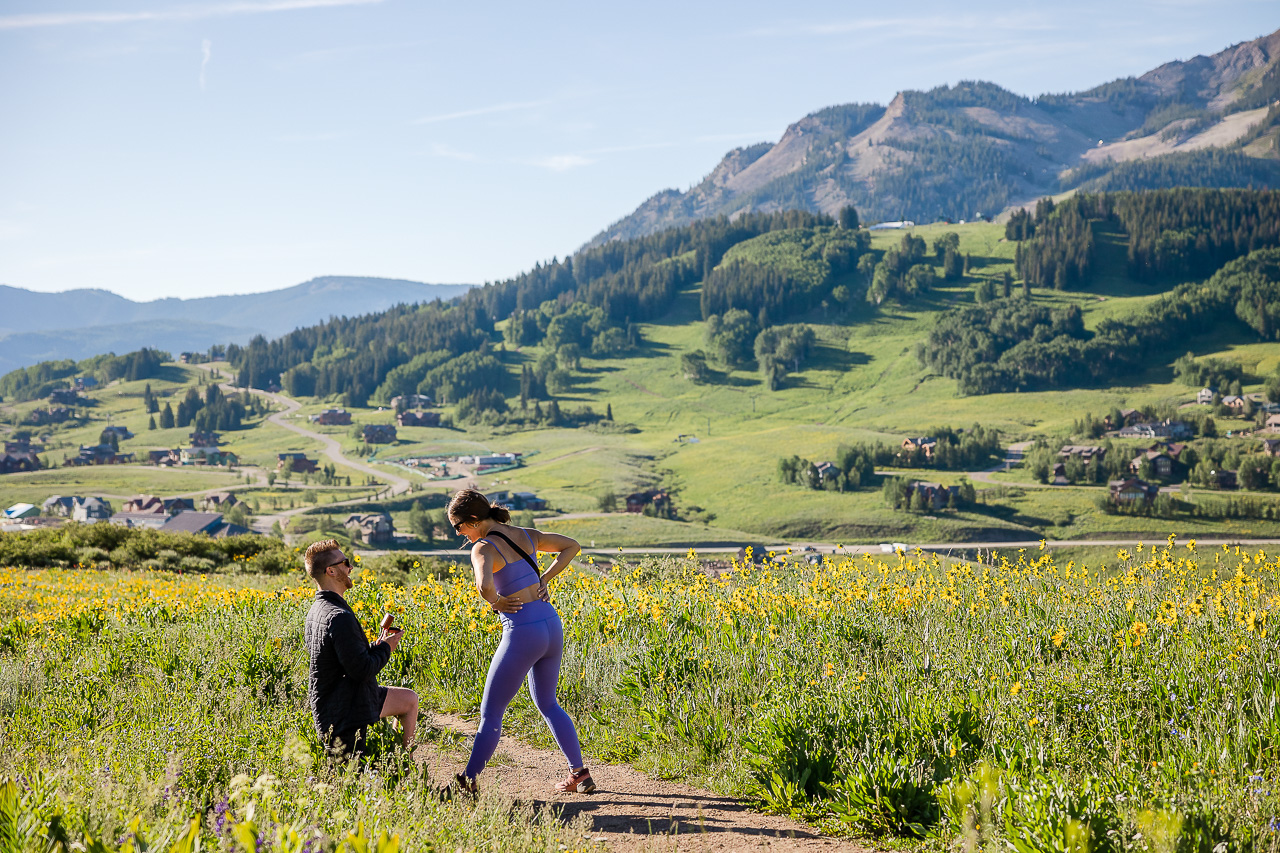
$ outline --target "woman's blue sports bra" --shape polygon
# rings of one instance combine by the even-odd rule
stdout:
[[[495,588],[499,595],[506,596],[530,586],[538,581],[540,576],[530,554],[528,559],[523,559],[516,562],[505,562],[502,568],[494,571]],[[506,559],[497,545],[486,538],[482,538],[477,541],[489,543]],[[530,535],[525,531],[526,537],[529,541],[531,550],[535,549]]]

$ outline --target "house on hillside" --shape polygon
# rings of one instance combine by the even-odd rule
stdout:
[[[120,452],[110,444],[100,444],[91,446],[80,446],[78,455],[67,460],[66,465],[80,467],[85,466],[126,464],[134,462],[134,454],[130,452]]]
[[[519,461],[521,454],[509,452],[504,453],[477,455],[459,457],[458,462],[464,465],[471,465],[483,468],[500,467],[514,465]]]
[[[73,417],[74,413],[72,409],[64,406],[52,406],[46,409],[35,409],[27,415],[24,422],[36,426],[40,426],[65,422]]]
[[[1173,458],[1162,449],[1150,449],[1133,458],[1129,464],[1129,469],[1134,475],[1139,474],[1143,463],[1149,462],[1155,476],[1166,480],[1172,475],[1173,467]]]
[[[429,408],[434,406],[434,401],[429,395],[419,394],[409,394],[394,396],[390,401],[390,406],[397,411],[419,408]]]
[[[400,427],[435,427],[439,426],[440,416],[438,412],[404,411],[397,414],[397,422]]]
[[[43,445],[36,444],[32,444],[29,439],[5,440],[3,450],[7,453],[21,453],[32,452],[37,453],[41,452],[45,449]]]
[[[0,455],[0,474],[7,474],[38,470],[42,467],[41,461],[34,450],[24,451],[7,451]]]
[[[310,416],[309,420],[320,425],[352,425],[351,414],[343,409],[339,408],[331,408],[323,411],[319,414]]]
[[[201,507],[203,511],[222,510],[228,509],[238,504],[239,502],[235,494],[229,491],[213,492],[205,496],[201,500]]]
[[[1111,481],[1108,484],[1111,501],[1117,503],[1131,503],[1141,500],[1148,501],[1154,501],[1159,492],[1159,488],[1136,477],[1129,477]]]
[[[1213,479],[1213,485],[1220,489],[1229,490],[1238,488],[1238,476],[1236,471],[1218,469],[1210,472],[1210,474]]]
[[[1102,446],[1090,445],[1063,445],[1057,455],[1064,460],[1077,456],[1083,462],[1087,464],[1095,459],[1102,461],[1105,457],[1105,450]]]
[[[1280,456],[1280,439],[1261,439],[1262,448],[1262,452],[1269,456]]]
[[[129,512],[121,511],[111,515],[109,523],[120,526],[135,529],[143,528],[150,529],[161,529],[167,521],[169,517],[163,513],[137,512]]]
[[[216,447],[221,445],[220,433],[211,431],[199,430],[195,430],[189,434],[190,445],[197,447]]]
[[[203,534],[215,538],[221,538],[252,533],[250,529],[224,521],[222,513],[213,512],[197,512],[188,510],[180,512],[168,518],[159,529],[166,533],[180,533]]]
[[[534,493],[530,492],[516,492],[513,496],[514,507],[521,510],[540,511],[547,509],[547,501],[539,497]]]
[[[124,501],[121,512],[128,514],[139,514],[143,513],[156,514],[164,514],[164,506],[163,499],[157,496],[144,494],[135,496]]]
[[[1235,413],[1241,412],[1245,409],[1247,402],[1243,396],[1235,395],[1226,395],[1221,398],[1221,405]]]
[[[118,441],[122,441],[133,438],[134,434],[125,426],[106,426],[102,431],[102,436],[114,435]]]
[[[46,515],[65,517],[70,517],[72,510],[84,499],[78,496],[70,496],[54,495],[45,499],[42,505],[42,512]]]
[[[391,516],[387,513],[370,513],[368,514],[352,514],[344,522],[343,527],[351,532],[352,538],[372,545],[385,544],[391,544],[394,540],[394,528]]]
[[[535,511],[545,510],[547,506],[546,500],[539,497],[533,492],[513,492],[502,490],[484,494],[491,504],[502,505],[516,511],[522,511],[526,510]]]
[[[74,389],[56,389],[50,393],[48,398],[50,405],[76,406],[82,403],[83,399],[79,393]]]
[[[906,495],[909,501],[917,494],[922,494],[929,507],[935,510],[945,508],[953,496],[959,498],[959,486],[945,486],[939,483],[913,482],[907,486]]]
[[[1265,424],[1266,429],[1273,431],[1280,431],[1280,414],[1272,414],[1267,417]]]
[[[194,510],[194,501],[190,498],[165,498],[152,495],[137,495],[124,502],[121,512],[126,514],[169,515],[185,510]]]
[[[1189,439],[1194,435],[1190,426],[1183,422],[1167,419],[1158,423],[1136,423],[1119,430],[1120,437],[1157,438],[1165,438],[1177,440]]]
[[[170,467],[176,465],[181,464],[181,450],[176,449],[153,449],[148,451],[148,464],[165,467]]]
[[[75,388],[78,390],[83,390],[95,387],[99,384],[95,377],[86,375],[74,378]]]
[[[83,523],[97,523],[110,520],[113,513],[111,505],[108,501],[98,497],[88,497],[83,499],[72,509],[71,516],[72,521]]]
[[[182,465],[232,466],[238,464],[238,456],[234,453],[215,446],[185,448],[180,450],[180,461]]]
[[[282,471],[288,465],[292,473],[315,473],[319,468],[316,460],[309,459],[304,452],[286,452],[277,454],[277,470]]]
[[[382,424],[365,424],[362,429],[362,435],[365,442],[371,444],[394,443],[397,439],[396,427],[394,425]]]
[[[41,509],[30,503],[17,503],[4,511],[4,518],[12,520],[34,518],[40,516]]]

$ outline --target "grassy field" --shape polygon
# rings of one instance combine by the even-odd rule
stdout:
[[[603,573],[582,565],[554,583],[554,601],[566,618],[566,646],[558,693],[592,761],[625,762],[663,778],[687,780],[807,821],[826,833],[857,836],[883,850],[1009,849],[1031,851],[1275,853],[1280,847],[1280,781],[1277,644],[1272,615],[1280,608],[1280,562],[1267,554],[1162,543],[1158,546],[1056,556],[1033,549],[975,564],[926,555],[835,557],[820,564],[739,565],[713,579],[688,560],[619,561]],[[55,813],[70,842],[132,833],[159,851],[194,833],[209,850],[234,839],[260,848],[334,850],[362,823],[366,839],[397,836],[419,849],[554,850],[587,844],[586,827],[522,808],[491,788],[478,806],[437,803],[429,776],[394,754],[366,774],[324,762],[308,713],[302,621],[311,593],[275,578],[183,576],[170,573],[0,569],[0,698],[8,723],[0,732],[0,777],[21,778],[25,787],[0,788],[0,800],[24,839],[40,840]],[[425,708],[474,714],[499,626],[485,615],[464,572],[406,587],[360,580],[346,597],[365,623],[395,612],[407,636],[379,678],[418,690]],[[543,721],[523,691],[509,709],[503,731],[542,747],[553,746]],[[380,728],[373,740],[387,746],[394,732]]]

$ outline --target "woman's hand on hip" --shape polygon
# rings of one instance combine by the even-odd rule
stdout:
[[[517,596],[499,596],[498,600],[493,604],[493,609],[498,612],[507,613],[513,613],[517,612],[522,608],[523,604]]]
[[[541,600],[547,602],[551,602],[548,584],[545,579],[540,579],[539,588],[537,596],[537,600]]]

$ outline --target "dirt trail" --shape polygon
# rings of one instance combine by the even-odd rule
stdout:
[[[591,763],[591,770],[599,789],[592,795],[554,794],[554,784],[566,775],[565,761],[559,751],[538,749],[504,735],[499,744],[495,759],[481,776],[482,788],[495,788],[505,797],[533,806],[535,810],[554,809],[565,823],[584,813],[591,821],[591,838],[619,851],[712,851],[765,850],[834,853],[864,853],[870,849],[853,842],[823,837],[807,826],[785,818],[757,813],[739,800],[681,784],[652,779],[627,765]],[[431,741],[415,750],[415,758],[429,767],[433,779],[443,782],[462,769],[466,754]],[[434,714],[434,727],[469,737],[475,730],[475,724],[453,715]]]

